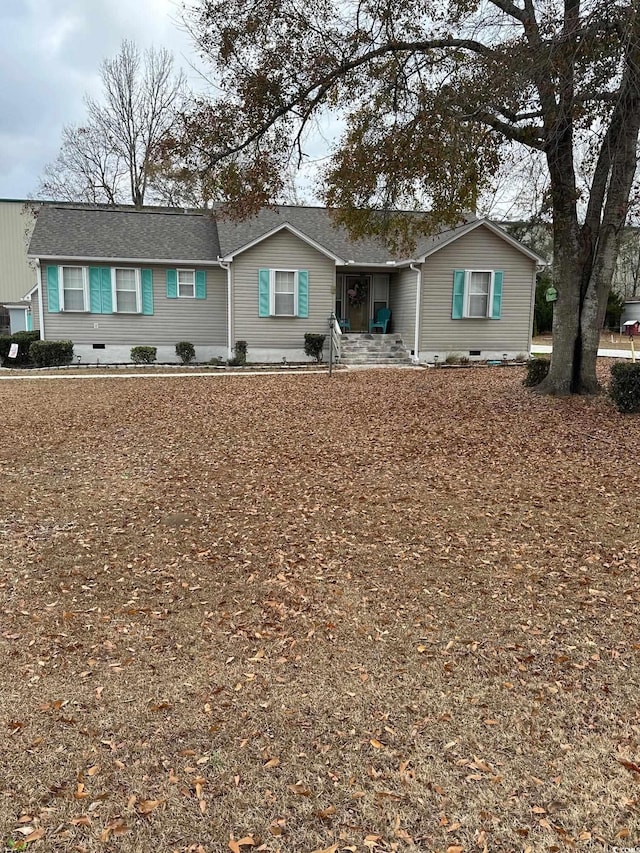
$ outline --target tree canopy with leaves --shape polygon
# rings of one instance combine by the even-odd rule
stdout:
[[[82,126],[67,126],[63,128],[61,149],[55,161],[46,166],[39,187],[39,194],[61,200],[114,204],[131,203],[140,207],[150,198],[161,203],[183,203],[186,188],[161,162],[161,147],[176,120],[176,115],[184,105],[185,83],[183,75],[174,73],[172,55],[165,49],[150,49],[142,53],[134,43],[124,40],[116,57],[104,61],[101,66],[102,96],[100,100],[86,96],[87,120]]]
[[[184,16],[201,52],[219,75],[223,97],[209,103],[201,99],[185,117],[185,132],[177,147],[192,169],[209,180],[209,193],[223,196],[240,216],[275,198],[291,157],[303,158],[313,123],[329,111],[345,121],[342,135],[330,152],[320,180],[320,194],[355,234],[372,233],[410,241],[417,228],[428,232],[456,222],[476,204],[506,156],[542,158],[548,172],[548,196],[553,219],[554,275],[559,294],[554,320],[554,350],[550,374],[540,390],[560,394],[596,391],[595,359],[621,231],[625,223],[635,172],[640,113],[640,16],[638,0],[456,0],[439,2],[380,0],[308,0],[198,0],[187,8]],[[391,211],[428,209],[423,219],[395,217]]]

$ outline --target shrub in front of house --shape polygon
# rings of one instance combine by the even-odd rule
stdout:
[[[182,364],[187,365],[195,359],[195,346],[191,343],[186,341],[182,341],[176,344],[175,349],[176,354],[181,360]]]
[[[634,363],[616,363],[611,368],[611,381],[609,393],[619,412],[624,413],[631,413],[640,412],[640,364]]]
[[[29,355],[34,366],[41,368],[67,365],[71,363],[73,356],[73,343],[69,340],[48,340],[42,341],[38,340],[31,343],[29,351]]]
[[[550,367],[550,359],[546,358],[533,358],[528,361],[526,365],[526,375],[523,381],[523,385],[527,387],[533,387],[539,384],[548,374]]]
[[[304,351],[307,356],[314,359],[318,363],[322,362],[323,356],[323,349],[326,335],[309,333],[305,333],[304,338]]]
[[[246,364],[247,348],[248,347],[247,342],[243,340],[238,340],[234,345],[234,356],[227,362],[231,366],[242,366]]]
[[[135,364],[152,364],[156,361],[157,351],[157,347],[147,346],[136,346],[131,348],[130,353],[130,359]]]
[[[21,331],[9,336],[0,336],[0,361],[4,367],[23,367],[31,365],[31,359],[29,353],[30,347],[32,343],[39,340],[40,335],[38,331]],[[9,359],[10,346],[14,343],[18,344],[18,356],[14,359]]]
[[[7,361],[11,343],[11,335],[4,335],[0,337],[0,361],[2,364],[2,366],[10,366]]]

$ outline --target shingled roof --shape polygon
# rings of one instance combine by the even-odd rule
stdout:
[[[407,264],[411,259],[393,255],[383,240],[371,238],[353,240],[344,227],[337,225],[328,209],[319,207],[285,206],[266,208],[247,220],[233,221],[211,211],[182,210],[173,208],[158,208],[106,207],[83,205],[44,203],[39,212],[29,249],[31,257],[107,261],[114,260],[177,263],[214,263],[220,258],[229,258],[283,227],[291,229],[332,256],[339,263],[354,263],[361,266],[386,264],[391,261]],[[536,260],[541,259],[492,223],[469,216],[464,223],[419,241],[412,254],[413,259],[423,258],[470,230],[483,224]]]
[[[29,248],[29,255],[46,258],[75,258],[101,260],[136,260],[182,262],[215,262],[220,253],[216,224],[210,214],[168,209],[152,209],[114,208],[44,204],[39,212]]]

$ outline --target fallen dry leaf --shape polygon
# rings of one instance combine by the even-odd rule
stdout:
[[[148,815],[153,811],[161,804],[162,800],[142,800],[137,802],[136,809],[140,815]]]
[[[104,842],[108,841],[111,835],[118,837],[125,834],[130,830],[126,823],[122,818],[116,818],[108,823],[101,832],[100,840]]]
[[[29,843],[34,842],[41,839],[45,836],[45,830],[42,828],[37,828],[24,838],[24,843]]]
[[[246,836],[238,840],[236,840],[231,837],[228,843],[229,848],[232,850],[232,853],[241,853],[241,847],[252,847],[257,846],[252,836]]]
[[[292,785],[287,786],[290,791],[295,794],[301,796],[307,797],[311,795],[311,789],[301,782],[299,782]]]

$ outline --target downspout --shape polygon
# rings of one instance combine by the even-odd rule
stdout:
[[[232,297],[231,274],[231,262],[224,262],[220,256],[218,256],[217,261],[220,267],[227,271],[227,325],[228,345],[227,349],[228,353],[228,358],[231,358],[233,354],[232,349]]]
[[[42,276],[40,260],[36,258],[36,270],[37,276],[38,298],[39,316],[40,334],[40,339],[45,341],[44,318],[44,312],[42,288]]]
[[[417,266],[413,262],[408,266],[417,274],[416,287],[416,306],[415,323],[414,346],[414,351],[413,362],[419,364],[420,322],[421,298],[422,275],[421,268]]]

